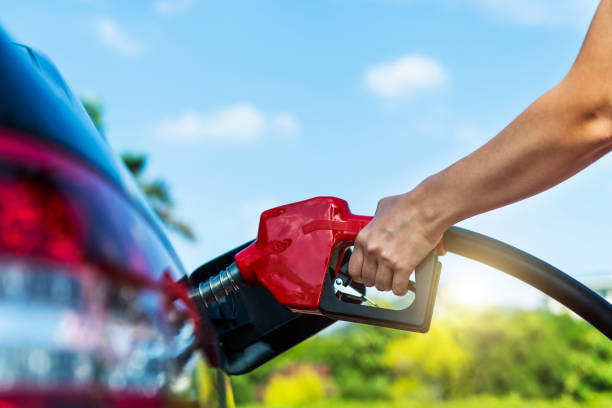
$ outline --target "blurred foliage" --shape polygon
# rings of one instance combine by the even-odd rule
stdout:
[[[134,176],[140,187],[147,197],[150,204],[154,210],[166,225],[176,232],[180,233],[184,237],[191,240],[195,240],[195,235],[189,226],[174,215],[174,204],[165,181],[161,180],[146,181],[142,175],[146,166],[147,158],[144,154],[124,153],[120,157]]]
[[[550,398],[560,395],[565,391],[564,380],[572,369],[568,357],[572,354],[579,353],[578,349],[573,348],[568,333],[564,333],[558,326],[566,317],[555,317],[539,312],[505,313],[489,313],[482,314],[478,320],[464,321],[463,342],[471,352],[473,359],[469,378],[465,378],[465,387],[475,393],[488,393],[503,394],[514,392],[526,397],[541,397]],[[578,322],[568,321],[571,327]]]
[[[434,394],[434,390],[414,377],[402,377],[395,380],[389,389],[389,396],[394,400],[404,401],[408,400],[419,401],[419,402],[432,401],[436,400],[436,396]]]
[[[149,181],[144,178],[144,172],[146,167],[147,159],[146,155],[139,153],[122,153],[121,159],[132,174],[143,191],[153,209],[164,223],[169,228],[190,240],[194,240],[195,236],[191,228],[187,224],[176,217],[174,213],[174,204],[165,181],[158,179]],[[96,97],[88,96],[81,99],[83,106],[101,135],[104,135],[103,106]]]
[[[81,98],[81,102],[87,113],[91,119],[93,123],[101,135],[104,135],[103,117],[104,111],[103,107],[100,101],[92,95],[89,95]]]
[[[548,400],[546,399],[531,399],[527,400],[515,395],[502,397],[498,396],[481,395],[464,398],[445,401],[414,401],[400,400],[396,401],[356,400],[326,400],[302,405],[303,408],[365,408],[403,408],[408,407],[431,408],[610,408],[612,405],[612,396],[605,396],[601,395],[583,402],[573,400],[566,397],[559,399]],[[277,405],[250,404],[238,406],[241,408],[280,408],[284,405]]]
[[[436,325],[424,336],[408,336],[395,338],[388,344],[384,356],[384,363],[403,382],[408,375],[410,380],[418,379],[430,385],[436,395],[447,397],[457,392],[456,388],[462,385],[462,380],[470,360],[470,353],[458,343],[451,329],[447,326]]]
[[[612,342],[585,322],[566,315],[557,315],[544,311],[526,311],[499,308],[476,312],[454,310],[454,317],[434,320],[431,331],[425,335],[361,325],[352,325],[310,339],[249,374],[232,379],[237,404],[260,402],[262,393],[271,383],[271,379],[293,365],[308,364],[327,367],[331,383],[335,385],[333,398],[351,401],[383,401],[391,407],[394,401],[419,401],[419,406],[440,404],[445,407],[490,406],[512,407],[516,406],[553,407],[546,400],[555,400],[555,408],[582,406],[608,406],[612,400]],[[452,405],[452,401],[471,401],[472,405]],[[502,401],[499,405],[482,401]],[[322,406],[333,406],[330,399]],[[608,404],[596,405],[603,400]]]
[[[328,388],[328,383],[326,378],[312,366],[303,364],[294,367],[290,370],[285,370],[272,376],[263,391],[262,398],[263,402],[268,405],[298,406],[318,401],[324,397]]]

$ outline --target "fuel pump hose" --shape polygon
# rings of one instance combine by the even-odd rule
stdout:
[[[612,340],[612,305],[602,297],[570,276],[549,264],[531,255],[512,246],[478,233],[457,227],[451,227],[445,234],[443,239],[445,250],[490,266],[523,281],[544,293],[567,307],[592,325]]]

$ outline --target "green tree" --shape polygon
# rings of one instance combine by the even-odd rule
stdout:
[[[191,228],[187,224],[176,217],[174,213],[174,202],[171,196],[166,182],[161,179],[157,179],[150,181],[143,177],[147,162],[147,158],[145,154],[139,153],[128,153],[126,152],[121,154],[121,158],[147,197],[153,209],[164,223],[167,226],[189,240],[194,240],[195,236]],[[95,126],[102,135],[104,134],[103,114],[104,112],[102,104],[94,97],[89,96],[81,99],[83,105]]]

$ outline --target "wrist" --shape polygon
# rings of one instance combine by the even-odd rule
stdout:
[[[436,240],[449,228],[461,219],[452,203],[458,202],[451,197],[452,193],[451,189],[441,184],[440,173],[426,179],[411,191],[405,195],[406,199],[415,210],[423,225],[427,226],[428,233]]]

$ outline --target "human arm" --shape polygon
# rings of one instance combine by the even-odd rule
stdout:
[[[612,150],[612,28],[612,0],[603,0],[596,13],[580,53],[570,71],[562,81],[538,99],[496,136],[477,150],[446,169],[426,179],[409,193],[381,199],[373,221],[361,231],[357,238],[349,266],[349,272],[353,278],[382,290],[392,289],[396,295],[406,294],[410,274],[415,267],[437,244],[446,230],[455,223],[470,217],[535,195],[569,178]]]

